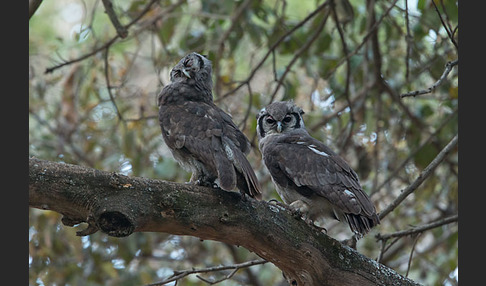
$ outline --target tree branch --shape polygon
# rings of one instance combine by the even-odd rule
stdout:
[[[42,0],[29,0],[29,21],[34,14],[37,10],[42,2]]]
[[[423,182],[427,178],[432,174],[435,169],[446,157],[456,146],[458,142],[458,135],[456,134],[452,139],[441,151],[423,171],[422,171],[414,182],[401,192],[401,194],[391,203],[382,211],[379,214],[380,221],[382,219],[397,207],[401,202],[418,188]]]
[[[102,0],[102,2],[105,8],[105,11],[108,15],[113,25],[117,32],[118,36],[122,38],[126,38],[128,36],[128,32],[127,28],[120,23],[116,14],[113,8],[113,4],[111,0]]]
[[[103,45],[97,48],[93,48],[92,51],[79,57],[62,63],[46,69],[44,73],[47,74],[53,72],[53,71],[62,67],[68,65],[84,60],[108,48],[117,41],[120,36],[121,35],[117,34]],[[159,0],[151,0],[139,15],[129,23],[123,27],[128,31],[129,28],[136,23],[146,14],[150,11],[152,5]],[[171,11],[183,2],[183,0],[181,0],[176,3],[168,7],[163,13],[167,13]]]
[[[253,260],[238,264],[226,266],[218,266],[201,269],[195,269],[179,271],[174,271],[174,274],[170,277],[162,281],[153,283],[146,286],[157,286],[164,285],[171,282],[176,281],[182,278],[192,274],[201,273],[206,273],[219,271],[226,270],[233,270],[233,271],[221,279],[214,281],[209,281],[205,279],[200,276],[196,276],[200,279],[212,285],[223,281],[229,279],[240,269],[246,268],[251,266],[268,263],[268,261],[261,259],[256,259],[258,260]]]
[[[446,63],[444,72],[443,73],[439,79],[430,87],[426,89],[413,91],[406,93],[400,95],[401,98],[413,96],[414,97],[420,95],[431,93],[444,81],[452,70],[452,68],[458,64],[458,60],[454,60],[456,61],[450,61]]]
[[[192,185],[175,183],[138,177],[129,177],[118,174],[85,167],[30,158],[29,163],[29,207],[56,211],[64,216],[62,220],[63,224],[70,226],[84,222],[88,222],[88,229],[77,233],[85,236],[99,230],[111,236],[120,237],[128,236],[134,232],[161,232],[179,235],[189,235],[205,240],[213,240],[243,246],[281,269],[290,285],[405,285],[419,285],[411,280],[400,275],[393,270],[370,259],[296,218],[288,211],[274,204],[249,198],[245,199],[237,192],[229,192]]]
[[[397,237],[401,237],[416,234],[421,233],[427,230],[435,228],[440,226],[458,221],[458,215],[456,214],[451,216],[420,226],[411,228],[410,229],[396,232],[387,234],[377,234],[376,237],[379,240],[383,240],[385,241],[391,238]]]

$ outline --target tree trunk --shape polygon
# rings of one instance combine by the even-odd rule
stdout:
[[[100,230],[111,236],[122,237],[127,236],[134,232],[161,232],[179,235],[189,235],[205,240],[214,240],[244,247],[277,266],[284,274],[290,285],[419,285],[389,268],[370,259],[296,218],[283,207],[263,201],[258,201],[248,197],[244,198],[237,192],[231,192],[192,185],[175,183],[138,177],[131,177],[85,167],[30,158],[29,163],[29,207],[52,210],[63,215],[62,223],[69,226],[84,222],[88,223],[88,227],[77,235],[88,235]]]

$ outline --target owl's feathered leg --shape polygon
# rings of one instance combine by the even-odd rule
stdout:
[[[188,183],[206,187],[214,188],[218,189],[220,188],[215,182],[216,178],[209,177],[202,173],[193,173],[189,182]]]
[[[294,217],[299,218],[303,218],[306,223],[312,226],[317,229],[321,232],[323,231],[327,234],[327,229],[323,227],[317,226],[314,222],[314,221],[310,216],[309,214],[310,208],[308,204],[300,200],[299,200],[292,202],[289,206]]]

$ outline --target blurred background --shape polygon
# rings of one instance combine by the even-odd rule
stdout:
[[[233,116],[234,121],[252,142],[253,148],[248,157],[264,189],[264,199],[280,199],[261,160],[256,133],[256,115],[261,108],[274,101],[292,99],[305,110],[304,121],[309,132],[344,157],[357,172],[364,190],[369,194],[379,212],[391,203],[421,172],[457,134],[458,84],[458,65],[452,66],[446,75],[446,64],[458,59],[458,1],[446,0],[351,0],[347,1],[255,0],[226,1],[210,0],[113,1],[113,10],[122,26],[128,25],[128,34],[118,34],[101,1],[94,0],[43,1],[29,20],[29,155],[48,160],[75,164],[128,175],[180,182],[187,182],[191,176],[174,161],[161,136],[157,113],[156,96],[168,82],[170,69],[186,54],[193,51],[206,55],[213,63],[214,100],[218,106]],[[99,232],[85,237],[76,237],[75,232],[85,226],[71,228],[61,225],[61,214],[29,208],[29,285],[142,285],[164,280],[178,270],[236,264],[259,258],[243,248],[195,238],[157,233],[135,233],[125,238],[115,238]],[[455,216],[458,210],[457,149],[453,149],[421,186],[356,245],[358,251],[425,285],[458,285],[458,223],[446,223],[420,233],[382,240],[376,237],[410,229]],[[242,269],[219,285],[287,285],[280,270],[270,263]],[[326,225],[330,236],[343,241],[352,235],[346,224],[328,221]],[[209,285],[194,274],[178,281],[177,285]],[[213,281],[230,274],[229,270],[198,275]],[[413,91],[427,91],[417,96],[400,96]],[[437,87],[427,92],[439,80]]]

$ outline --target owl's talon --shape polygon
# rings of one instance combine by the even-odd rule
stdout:
[[[291,212],[291,213],[293,212],[292,208],[288,207],[290,206],[286,204],[281,202],[276,199],[272,199],[268,200],[268,203],[273,204],[282,208]]]
[[[327,234],[327,229],[325,227],[321,227],[316,225],[312,222],[311,221],[312,226],[314,226],[319,232],[323,232],[323,233]]]
[[[298,209],[294,209],[290,208],[292,216],[297,219],[299,219],[303,218],[303,213]],[[308,221],[306,220],[305,220],[306,222]]]

